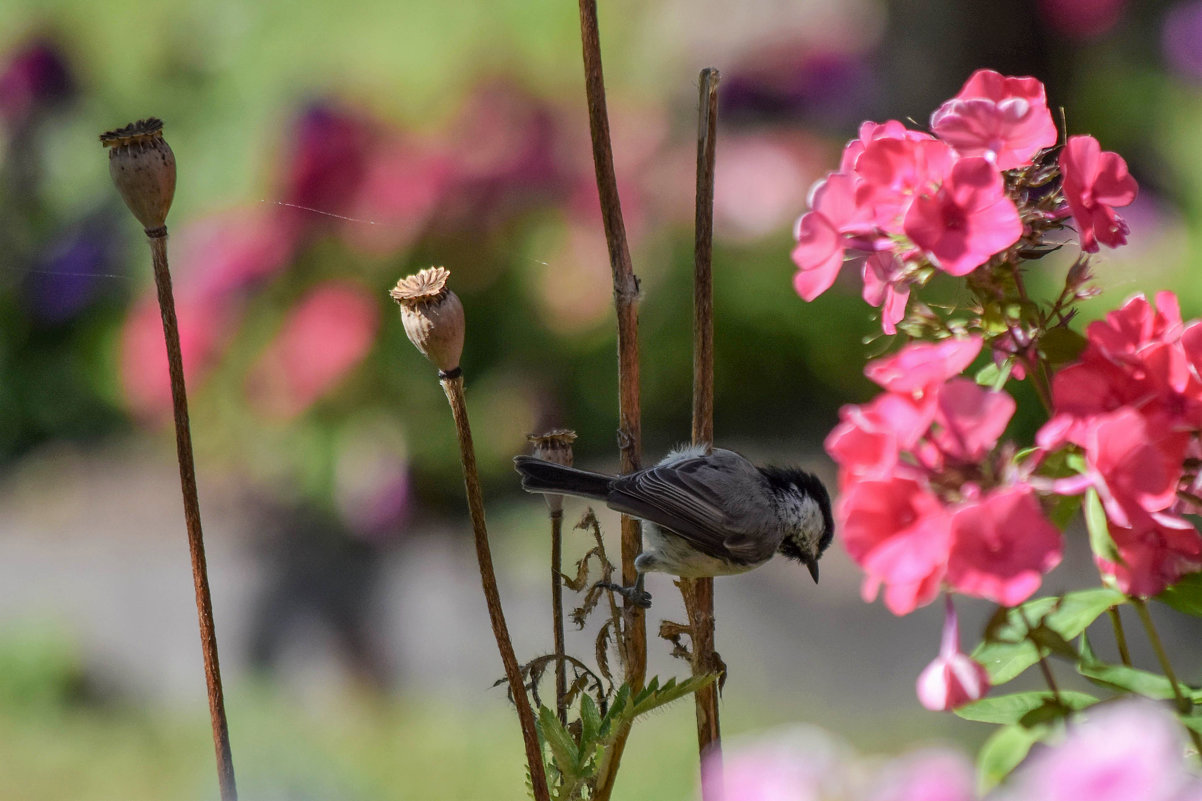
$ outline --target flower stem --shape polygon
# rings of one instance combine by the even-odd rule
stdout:
[[[1113,606],[1108,609],[1108,613],[1114,629],[1117,648],[1123,665],[1130,667],[1132,664],[1124,629],[1117,605]]]
[[[1171,684],[1177,709],[1180,714],[1186,714],[1192,709],[1192,703],[1182,695],[1181,689],[1160,637],[1149,612],[1145,601],[1141,598],[1132,598],[1132,603],[1139,616],[1151,643],[1165,676]],[[1202,734],[1187,726],[1185,728],[1196,749],[1202,754]]]
[[[1042,646],[1038,643],[1031,639],[1032,644],[1036,649],[1039,656],[1038,664],[1042,675],[1048,685],[1054,699],[1058,705],[1063,705],[1058,687]],[[1027,629],[1028,638],[1033,627],[1029,620],[1026,616],[1026,612],[1020,607],[1018,610]]]
[[[562,546],[562,534],[563,512],[561,508],[550,511],[551,531],[551,551],[553,634],[555,661],[555,685],[557,714],[562,725],[567,726],[565,644],[563,605]]]
[[[692,442],[713,447],[713,395],[714,373],[712,254],[713,236],[713,212],[718,84],[721,76],[716,68],[705,68],[700,74],[695,215],[695,237]],[[692,632],[692,674],[697,677],[720,670],[715,651],[714,589],[712,577],[682,582],[685,604]],[[718,700],[718,682],[711,682],[694,694],[699,755],[709,761],[710,769],[720,769],[721,737]],[[703,784],[702,795],[705,800],[721,786],[721,781]]]
[[[166,246],[166,226],[147,232],[150,248],[167,352],[183,504],[192,569],[212,730],[216,755],[221,801],[236,801],[237,793],[219,663],[211,595],[208,579],[194,463],[181,347]]]
[[[485,520],[483,499],[463,388],[462,372],[458,371],[453,375],[446,375],[440,380],[450,405],[457,433],[468,504],[472,524],[482,586],[494,635],[521,726],[535,801],[549,801],[549,792],[533,713],[505,621],[492,560]]]
[[[617,322],[618,354],[620,470],[625,474],[638,469],[641,463],[641,428],[637,308],[639,283],[633,271],[616,182],[602,67],[596,0],[578,0],[586,94],[595,171],[603,223],[611,265]],[[646,672],[646,623],[644,610],[626,600],[622,632],[625,678],[635,692],[642,688]],[[623,585],[631,586],[637,578],[634,561],[642,547],[641,526],[636,518],[624,514],[621,519],[621,568]],[[608,751],[598,778],[596,801],[609,800],[629,729],[624,727]]]

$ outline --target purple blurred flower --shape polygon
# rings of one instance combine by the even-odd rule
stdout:
[[[1165,59],[1171,67],[1183,77],[1202,83],[1202,0],[1190,0],[1175,4],[1165,15],[1162,27],[1162,43]]]
[[[0,116],[10,128],[20,128],[30,122],[37,112],[50,108],[71,97],[75,90],[75,81],[59,48],[50,41],[39,39],[27,43],[16,50],[0,73]]]
[[[370,149],[373,143],[374,123],[365,116],[339,107],[334,102],[320,101],[311,104],[300,114],[292,129],[289,151],[283,166],[283,195],[287,203],[334,214],[345,214],[366,173]],[[288,217],[298,229],[306,230],[333,223],[335,219],[298,210],[295,216]]]
[[[106,276],[117,271],[114,250],[116,243],[113,234],[117,229],[105,215],[97,215],[70,226],[59,233],[36,258],[25,285],[30,308],[34,317],[43,322],[54,324],[69,320],[92,304],[116,280]]]
[[[1038,751],[1017,770],[995,801],[1175,801],[1186,791],[1196,797],[1202,787],[1201,779],[1187,771],[1181,731],[1173,715],[1163,707],[1144,700],[1127,700],[1092,709],[1073,724],[1061,744]]]

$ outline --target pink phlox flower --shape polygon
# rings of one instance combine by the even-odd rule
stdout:
[[[902,122],[895,120],[890,120],[883,123],[868,121],[862,123],[858,132],[858,138],[849,142],[845,147],[841,158],[840,171],[846,173],[854,172],[858,159],[869,142],[884,139],[901,139],[914,141],[929,140],[935,138],[924,132],[907,128]]]
[[[1202,536],[1190,522],[1170,514],[1145,514],[1136,509],[1129,525],[1119,525],[1112,518],[1109,530],[1120,560],[1115,562],[1095,554],[1095,562],[1103,575],[1112,577],[1119,590],[1129,595],[1147,597],[1156,595],[1177,582],[1182,576],[1202,570]]]
[[[1190,435],[1187,431],[1175,430],[1162,419],[1148,419],[1133,409],[1125,408],[1109,414],[1093,418],[1083,443],[1089,468],[1096,479],[1095,483],[1110,519],[1120,525],[1130,525],[1131,516],[1136,509],[1149,513],[1163,511],[1174,503],[1183,472],[1183,462]]]
[[[873,223],[888,234],[900,234],[903,230],[903,220],[914,199],[940,185],[954,168],[955,153],[946,143],[930,139],[917,140],[888,138],[870,141],[856,163],[855,175],[858,179],[855,190],[856,205],[867,210]]]
[[[1076,223],[1083,251],[1098,252],[1099,242],[1113,248],[1126,243],[1129,227],[1113,209],[1128,205],[1135,199],[1138,188],[1135,180],[1130,176],[1125,160],[1116,153],[1102,151],[1097,140],[1090,136],[1073,136],[1068,138],[1059,160],[1062,177],[1062,191]]]
[[[940,269],[954,276],[967,275],[994,255],[1015,243],[1022,234],[1023,226],[1016,207],[1006,195],[1001,175],[986,161],[980,158],[965,158],[956,162],[942,185],[935,192],[917,196],[906,212],[903,225],[905,234],[919,247],[928,253]]]
[[[883,333],[890,336],[896,333],[896,324],[905,316],[910,290],[909,284],[904,279],[903,264],[894,253],[873,253],[864,260],[862,271],[863,284],[862,297],[867,303],[881,308],[881,321]]]
[[[845,488],[836,505],[836,512],[844,546],[851,557],[866,573],[861,595],[868,601],[872,601],[883,584],[885,605],[895,614],[902,616],[936,598],[945,571],[950,547],[950,517],[940,500],[920,482],[914,479],[894,476],[889,479],[853,482]]]
[[[1188,769],[1179,724],[1166,708],[1145,699],[1127,699],[1111,704],[1101,704],[1089,710],[1068,729],[1062,743],[1037,750],[1017,769],[1001,793],[998,801],[1146,801],[1179,801],[1183,790],[1199,791],[1199,778]]]
[[[934,435],[934,440],[942,452],[956,461],[974,463],[979,461],[996,446],[1016,408],[1015,402],[1011,396],[1003,392],[987,390],[969,379],[957,376],[938,388],[935,421],[942,428]]]
[[[1032,77],[1009,77],[992,70],[982,69],[972,74],[955,98],[946,102],[931,115],[931,128],[939,138],[953,146],[961,157],[983,157],[998,170],[1012,169],[1028,163],[1039,150],[1055,144],[1058,134],[1048,106],[1043,83]]]
[[[952,518],[953,539],[946,580],[957,591],[1007,606],[1019,605],[1038,589],[1043,575],[1059,564],[1062,552],[1062,539],[1059,532],[1045,517],[1031,487],[1019,485],[993,490],[978,502],[968,503],[956,509]]]
[[[804,300],[812,301],[828,289],[834,282],[842,266],[847,245],[862,244],[871,230],[866,213],[855,203],[852,177],[841,173],[831,173],[811,190],[810,206],[812,210],[803,215],[796,224],[794,234],[797,244],[792,252],[792,257],[799,270],[794,279],[795,289]],[[848,242],[849,237],[857,237],[857,242]]]
[[[840,467],[840,482],[867,479],[886,479],[893,474],[899,463],[899,455],[902,450],[912,448],[929,427],[934,413],[933,404],[917,402],[906,396],[884,392],[867,405],[847,405],[840,410],[840,422],[827,437],[825,445],[827,451]]]
[[[936,387],[966,369],[979,354],[983,341],[979,335],[959,338],[949,338],[936,343],[914,342],[907,345],[895,354],[868,362],[863,373],[875,383],[892,392],[907,394],[921,394]]]
[[[917,681],[917,694],[921,704],[932,711],[948,711],[984,697],[990,688],[990,682],[987,671],[982,665],[960,650],[957,616],[950,596],[947,596],[945,618],[939,655],[922,671]]]
[[[1162,291],[1155,296],[1155,308],[1142,293],[1129,298],[1120,308],[1108,313],[1104,319],[1090,323],[1085,331],[1090,344],[1108,359],[1117,363],[1130,363],[1143,348],[1156,343],[1176,343],[1182,336],[1184,330],[1178,298],[1172,292]]]

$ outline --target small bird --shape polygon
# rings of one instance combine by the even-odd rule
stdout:
[[[526,492],[569,495],[604,501],[608,507],[652,523],[644,531],[644,551],[634,560],[638,576],[635,586],[600,585],[616,591],[640,607],[650,607],[651,596],[643,589],[645,572],[662,572],[689,578],[739,574],[764,564],[777,552],[806,565],[815,581],[819,581],[818,560],[832,540],[834,531],[829,493],[818,478],[797,468],[758,467],[734,451],[693,446],[673,450],[655,466],[624,475],[613,476],[571,468],[529,456],[516,456],[514,462]]]

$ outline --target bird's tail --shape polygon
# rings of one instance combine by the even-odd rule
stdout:
[[[612,477],[557,464],[531,456],[519,455],[514,458],[515,467],[522,477],[522,488],[531,493],[555,493],[606,501]]]

